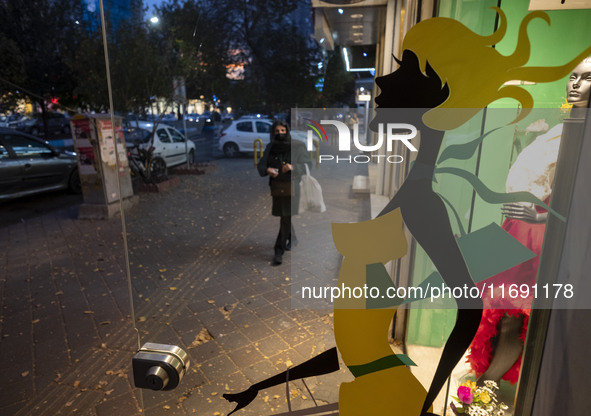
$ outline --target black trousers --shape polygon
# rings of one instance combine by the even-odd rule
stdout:
[[[295,232],[291,223],[291,216],[280,216],[280,227],[278,235],[275,244],[274,249],[276,255],[283,255],[287,246],[288,242],[292,242],[296,240]]]

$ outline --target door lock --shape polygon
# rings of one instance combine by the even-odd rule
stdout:
[[[189,368],[190,362],[188,354],[181,348],[173,345],[150,343],[145,343],[135,355],[132,360],[134,383],[136,387],[157,390],[171,390],[177,387]]]

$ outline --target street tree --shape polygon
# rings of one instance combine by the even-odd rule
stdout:
[[[17,86],[24,84],[24,60],[17,44],[11,39],[7,38],[5,34],[0,33],[0,57],[1,55],[4,63],[0,66],[0,111],[4,112],[15,107],[17,101],[21,98],[21,94]]]
[[[297,8],[303,4],[303,0],[217,0],[214,5],[219,20],[230,24],[224,34],[227,38],[233,53],[230,58],[236,66],[244,66],[243,78],[234,81],[233,91],[249,95],[232,98],[237,103],[251,110],[274,112],[281,109],[285,109],[296,104],[307,105],[306,100],[313,101],[315,71],[314,62],[317,58],[316,47],[294,16]]]
[[[45,115],[46,103],[57,97],[67,102],[75,85],[75,81],[69,68],[64,62],[71,54],[75,53],[75,22],[82,18],[82,10],[80,2],[74,2],[67,0],[30,0],[26,1],[0,0],[0,49],[7,51],[14,60],[8,69],[7,80],[2,86],[4,95],[20,94],[38,105]],[[20,73],[16,74],[14,64]],[[7,58],[3,55],[3,62]]]
[[[231,62],[231,39],[225,34],[231,30],[229,21],[223,18],[219,12],[217,6],[201,1],[187,1],[182,3],[172,0],[156,8],[162,22],[163,29],[179,51],[181,57],[178,68],[178,74],[184,76],[188,97],[203,97],[212,100],[214,94],[223,99],[227,97],[227,90],[229,82],[227,76],[227,69]]]
[[[324,107],[340,107],[344,105],[352,105],[354,102],[355,84],[355,80],[352,74],[346,70],[340,51],[338,49],[333,51],[329,52],[324,84],[322,92],[318,100],[318,105]]]

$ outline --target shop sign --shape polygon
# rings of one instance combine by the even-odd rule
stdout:
[[[591,0],[530,0],[529,7],[529,11],[538,10],[546,10],[587,9],[591,9]]]

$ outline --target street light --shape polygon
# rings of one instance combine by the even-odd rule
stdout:
[[[159,22],[159,18],[156,16],[154,16],[150,18],[150,22],[153,24],[157,24]]]

